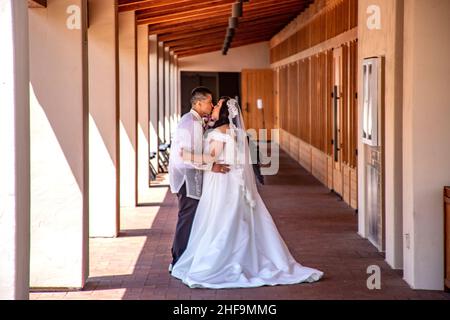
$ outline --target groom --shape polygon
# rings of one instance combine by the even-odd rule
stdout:
[[[179,210],[178,215],[178,220],[172,248],[172,262],[169,268],[169,272],[182,254],[186,249],[194,217],[202,193],[203,171],[211,171],[226,174],[230,170],[227,165],[213,164],[206,165],[195,163],[188,163],[184,162],[180,155],[182,149],[192,151],[196,154],[202,154],[203,142],[203,136],[206,126],[203,119],[207,117],[211,114],[213,108],[212,97],[212,93],[207,87],[197,87],[192,91],[191,98],[191,103],[192,109],[182,117],[177,127],[171,147],[171,152],[169,162],[169,175],[171,192],[177,194]]]

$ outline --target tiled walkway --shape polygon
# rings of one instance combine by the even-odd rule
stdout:
[[[302,264],[320,269],[325,272],[324,278],[317,283],[247,289],[210,290],[206,289],[190,289],[168,274],[167,267],[171,260],[170,249],[175,228],[177,212],[177,201],[175,196],[169,193],[164,181],[160,181],[151,191],[146,206],[122,210],[122,231],[120,237],[115,239],[90,239],[90,277],[84,291],[51,293],[37,292],[32,294],[31,299],[234,299],[290,299],[296,300],[303,299],[450,299],[450,294],[442,292],[422,291],[413,291],[402,279],[401,272],[391,270],[384,261],[384,257],[367,241],[357,235],[357,219],[355,212],[285,154],[280,154],[280,173],[276,176],[266,178],[266,185],[261,188],[260,192],[282,235],[295,258]],[[381,267],[381,290],[367,290],[366,281],[368,277],[366,270],[371,264]]]

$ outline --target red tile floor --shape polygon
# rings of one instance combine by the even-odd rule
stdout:
[[[322,270],[325,274],[324,278],[317,283],[247,289],[212,290],[208,289],[191,289],[169,275],[167,268],[171,260],[170,250],[177,217],[177,199],[167,188],[167,176],[161,176],[151,189],[144,205],[137,208],[123,208],[121,215],[121,230],[120,237],[112,239],[90,239],[90,276],[83,291],[57,292],[33,292],[30,299],[234,299],[270,300],[285,299],[289,300],[312,299],[450,299],[450,294],[438,291],[414,291],[402,279],[401,271],[392,270],[385,262],[383,254],[379,253],[367,240],[361,238],[357,233],[357,217],[354,211],[322,185],[311,175],[281,151],[280,158],[280,171],[278,175],[266,178],[266,185],[260,188],[260,192],[282,235],[295,258],[302,264]],[[366,283],[368,277],[367,268],[372,265],[381,267],[381,290],[368,290]]]

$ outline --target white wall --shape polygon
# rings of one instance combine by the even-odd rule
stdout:
[[[164,129],[165,143],[169,143],[171,139],[170,123],[171,107],[171,99],[170,66],[170,51],[168,47],[164,47],[164,93],[165,97],[164,104]]]
[[[138,198],[137,203],[144,203],[149,187],[149,105],[149,46],[148,25],[139,25],[137,28],[137,58],[138,86],[138,121],[137,125],[138,155]]]
[[[385,208],[385,241],[386,261],[393,269],[402,269],[403,265],[402,236],[402,115],[402,67],[403,63],[401,45],[403,40],[402,33],[403,25],[402,21],[403,9],[401,5],[404,0],[358,0],[359,9],[358,48],[359,55],[358,80],[359,92],[362,92],[362,67],[363,59],[368,57],[381,56],[385,57],[385,88],[384,103],[385,107],[384,147],[385,190],[384,188]],[[359,205],[358,216],[358,233],[364,237],[368,237],[368,219],[366,219],[366,195],[365,191],[366,175],[366,148],[361,139],[358,139],[358,187],[358,201]],[[367,8],[372,5],[378,5],[381,10],[381,29],[369,29],[366,22],[370,16],[367,12]],[[362,99],[359,99],[359,114],[362,115]],[[361,128],[361,121],[359,121],[358,136],[360,136]]]
[[[164,46],[162,42],[158,42],[158,137],[159,139],[158,144],[165,141],[165,72],[164,74],[165,66],[165,62]]]
[[[29,169],[30,161],[29,148],[30,144],[29,113],[28,22],[27,5],[25,1],[7,0],[0,0],[0,59],[0,113],[0,148],[2,156],[0,162],[0,300],[13,299],[29,299],[29,277],[30,255],[29,251],[30,233],[30,178]]]
[[[405,0],[404,58],[404,145],[403,149],[404,179],[404,223],[403,227],[405,235],[409,235],[410,245],[405,241],[404,254],[404,278],[413,288],[420,289],[443,290],[443,187],[450,184],[450,100],[448,96],[450,89],[450,0]]]
[[[179,58],[179,71],[224,72],[240,72],[244,69],[266,69],[270,68],[270,57],[269,42],[261,42],[254,44],[235,48],[231,48],[226,56],[222,55],[222,51],[219,51],[203,54],[183,58]]]
[[[158,79],[158,43],[156,34],[149,37],[149,86],[150,120],[149,134],[150,152],[156,152],[156,156],[151,162],[156,171],[158,167],[158,123],[158,92],[159,88]]]
[[[119,228],[118,181],[117,177],[118,169],[118,139],[117,120],[119,115],[118,76],[118,45],[116,0],[89,0],[90,26],[88,30],[89,52],[89,160],[90,167],[89,174],[90,211],[89,215],[90,221],[90,237],[114,237],[118,235]]]
[[[119,13],[119,64],[120,98],[120,205],[123,207],[135,207],[137,199],[136,189],[137,187],[136,178],[136,158],[137,154],[136,121],[137,104],[136,65],[136,35],[135,16],[134,12]]]
[[[48,0],[46,9],[29,9],[30,67],[31,99],[30,104],[31,130],[31,287],[67,287],[82,288],[88,275],[88,142],[88,87],[86,34],[87,28],[87,0]],[[75,13],[74,20],[69,17],[74,13],[67,13],[67,9],[75,4],[80,10],[79,16]],[[72,29],[68,28],[66,23],[79,20],[79,29],[75,23]]]

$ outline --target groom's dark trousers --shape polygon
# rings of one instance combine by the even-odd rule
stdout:
[[[172,248],[172,265],[176,265],[175,264],[186,249],[190,234],[195,214],[199,201],[200,200],[193,199],[186,196],[186,185],[185,182],[177,194],[178,200],[179,208],[177,225]]]

